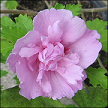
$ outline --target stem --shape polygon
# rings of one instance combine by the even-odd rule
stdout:
[[[97,59],[99,63],[100,67],[107,71],[107,70],[102,63],[100,59],[101,58],[97,58]]]
[[[24,10],[28,10],[33,11],[29,9],[24,7],[19,4],[18,7],[19,7]]]
[[[51,6],[50,4],[49,4],[47,0],[44,1],[48,8],[49,10]]]
[[[1,13],[5,13],[14,14],[23,14],[24,15],[25,14],[30,15],[34,15],[35,16],[38,12],[26,10],[1,10]]]
[[[1,10],[1,13],[5,13],[14,14],[24,14],[36,16],[35,15],[39,12],[27,10]],[[96,8],[86,9],[82,9],[81,12],[98,12],[107,11],[107,7],[102,7],[104,8]]]
[[[84,15],[84,12],[81,12],[81,16],[84,20],[86,23],[86,19]],[[78,4],[81,4],[80,0],[77,0]]]
[[[107,5],[106,7],[98,8],[94,8],[86,9],[82,9],[81,12],[98,12],[107,11]]]

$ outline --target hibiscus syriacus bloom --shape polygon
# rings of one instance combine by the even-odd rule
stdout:
[[[39,96],[47,97],[51,98],[55,100],[64,97],[72,98],[77,91],[82,89],[83,87],[82,83],[85,79],[86,78],[86,74],[84,70],[85,69],[93,63],[96,59],[102,46],[101,47],[101,43],[96,39],[100,39],[100,34],[95,30],[89,30],[86,26],[85,21],[80,18],[76,16],[73,16],[72,12],[68,10],[62,9],[58,9],[58,10],[51,8],[53,9],[46,9],[42,11],[41,11],[34,17],[33,22],[34,27],[32,31],[30,31],[23,37],[19,39],[18,39],[12,52],[9,56],[7,60],[7,62],[12,71],[16,73],[20,81],[20,94],[29,99],[33,98],[33,99]]]

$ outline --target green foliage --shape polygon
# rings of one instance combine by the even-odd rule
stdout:
[[[11,51],[9,50],[13,49],[14,45],[6,41],[1,41],[1,53],[4,55],[6,55],[8,51]]]
[[[1,52],[0,55],[0,62],[2,63],[6,63],[7,57],[9,56],[10,52],[11,51],[7,52],[4,56]]]
[[[3,75],[4,76],[9,72],[7,72],[4,70],[0,70],[1,74],[0,79]]]
[[[18,78],[17,77],[16,75],[13,79],[17,80],[16,81],[16,84],[20,84],[20,82]]]
[[[11,21],[13,20],[7,16],[3,16],[1,19],[0,17],[1,21],[1,25],[0,25],[2,29],[5,29],[7,27],[14,27],[15,26],[15,22]]]
[[[106,29],[107,21],[99,20],[98,18],[92,21],[88,21],[86,22],[87,26],[90,30],[97,30],[98,32],[101,36],[100,40],[99,40],[102,44],[103,48],[102,46],[102,50],[106,51],[107,53],[107,30]]]
[[[87,70],[86,68],[87,76],[90,80],[90,82],[95,88],[99,83],[102,87],[107,88],[107,76],[103,75],[107,72],[105,70],[100,68],[96,69],[96,68],[89,67]]]
[[[16,18],[15,19],[16,23],[12,21],[9,17],[5,16],[4,15],[1,19],[1,29],[2,27],[1,32],[2,41],[1,44],[1,52],[3,56],[8,52],[12,50],[13,47],[17,40],[18,39],[24,36],[25,36],[26,33],[33,29],[33,23],[31,18],[26,15],[20,15]]]
[[[7,0],[5,4],[6,8],[10,10],[16,9],[18,5],[18,2],[15,0]]]
[[[34,99],[29,100],[25,98],[19,94],[19,89],[16,85],[16,87],[5,90],[1,92],[1,107],[28,107],[26,108],[35,107],[66,107],[64,105],[59,102],[59,100],[53,100],[48,98],[42,97],[38,97]]]
[[[58,3],[55,3],[57,4],[53,7],[56,9],[66,9],[72,11],[73,15],[76,16],[81,14],[80,11],[82,8],[79,8],[83,5],[78,4],[74,5],[76,4],[70,5],[72,4],[67,4],[66,6]]]
[[[68,4],[66,5],[66,9],[72,11],[73,15],[76,16],[82,14],[80,12],[81,8],[79,8],[83,5],[77,4],[78,5],[72,4],[74,5]]]
[[[26,33],[32,30],[33,30],[33,23],[31,17],[27,16],[28,15],[24,15],[24,16],[20,14],[19,16],[15,18],[16,24],[16,26],[20,28],[26,32]]]
[[[102,108],[107,106],[107,90],[99,86],[95,87],[97,88],[91,87],[86,88],[88,89],[89,93],[86,93],[84,89],[77,92],[73,98],[73,99],[75,102],[76,104],[77,102],[78,107],[82,107],[86,108],[89,107],[89,108],[93,107],[97,107],[97,108],[101,107]]]
[[[67,105],[66,104],[66,108],[73,107],[77,107],[75,105],[71,104]]]
[[[26,32],[22,30],[22,29],[17,26],[13,27],[6,27],[6,28],[1,30],[1,33],[2,37],[7,38],[5,39],[9,39],[7,40],[11,42],[14,44],[16,43],[17,39],[21,38],[22,37],[26,34]]]
[[[64,9],[65,7],[65,5],[57,3],[56,3],[54,7],[56,9]]]

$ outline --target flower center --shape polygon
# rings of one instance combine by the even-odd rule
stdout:
[[[55,45],[48,43],[47,47],[41,52],[39,53],[38,57],[41,63],[42,62],[44,65],[44,70],[48,70],[47,71],[49,70],[54,71],[56,68],[57,70],[57,62],[62,59],[62,58],[64,55],[64,47],[61,43],[57,42],[56,45]]]

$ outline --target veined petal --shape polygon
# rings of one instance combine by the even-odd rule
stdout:
[[[62,39],[62,44],[66,46],[71,44],[75,42],[82,37],[85,33],[87,28],[85,23],[84,20],[83,20],[80,18],[76,16],[74,17],[70,20],[67,22],[66,21],[64,26],[61,22],[59,25],[63,32]]]
[[[57,70],[60,75],[65,79],[66,79],[68,83],[72,84],[76,84],[77,82],[77,80],[82,80],[82,77],[85,75],[82,74],[83,70],[83,68],[79,66],[72,64],[74,65],[71,65],[67,66],[65,72],[63,73],[58,70]]]
[[[100,49],[101,51],[102,45],[97,39],[101,38],[100,37],[100,33],[99,35],[96,30],[89,30],[89,28],[86,32],[86,34],[77,41],[70,46],[70,48],[72,51],[73,52],[78,53],[79,57],[80,55],[80,60],[78,65],[79,65],[85,69],[86,68],[92,64],[96,59],[98,56]]]
[[[50,72],[48,73],[47,71],[47,75],[50,81],[52,89],[52,92],[48,94],[48,96],[53,98],[53,100],[60,99],[62,99],[60,98],[67,96],[65,97],[72,98],[74,96],[74,92],[63,77],[58,73],[56,72]]]
[[[7,59],[6,63],[10,63],[9,64],[10,69],[14,72],[16,72],[16,64],[18,60],[20,57],[17,53],[17,55],[11,53]]]
[[[49,42],[53,43],[58,42],[62,41],[61,40],[61,37],[63,32],[58,25],[59,21],[57,21],[52,25],[54,26],[50,26],[49,24],[48,28],[48,32]]]
[[[39,96],[42,96],[43,94],[43,93],[39,85],[36,81],[36,79],[38,72],[36,72],[37,69],[33,71],[30,70],[27,64],[27,62],[25,58],[23,58],[18,61],[20,62],[17,62],[16,67],[16,69],[17,75],[20,81],[20,83],[19,87],[21,88],[20,93],[21,95],[29,99],[29,101],[32,97],[33,99]]]
[[[49,24],[51,27],[55,22],[60,20],[63,24],[66,20],[66,22],[72,18],[73,16],[71,11],[63,9],[57,10],[53,8],[52,7],[49,11],[49,9],[45,9],[45,10],[39,12],[38,15],[35,16],[33,20],[34,30],[36,30],[40,32],[40,34],[41,32],[43,36],[48,36],[48,32],[47,32]]]
[[[35,54],[36,54],[41,51],[43,51],[41,50],[43,49],[38,46],[37,46],[33,48],[29,48],[25,47],[21,48],[20,52],[19,53],[20,56],[23,57],[30,57]]]
[[[22,47],[26,47],[33,46],[33,47],[37,45],[41,45],[41,34],[37,31],[33,30],[31,31],[30,31],[23,37],[19,39],[18,39],[12,52],[12,53],[16,54],[20,52],[18,51],[20,51]]]

